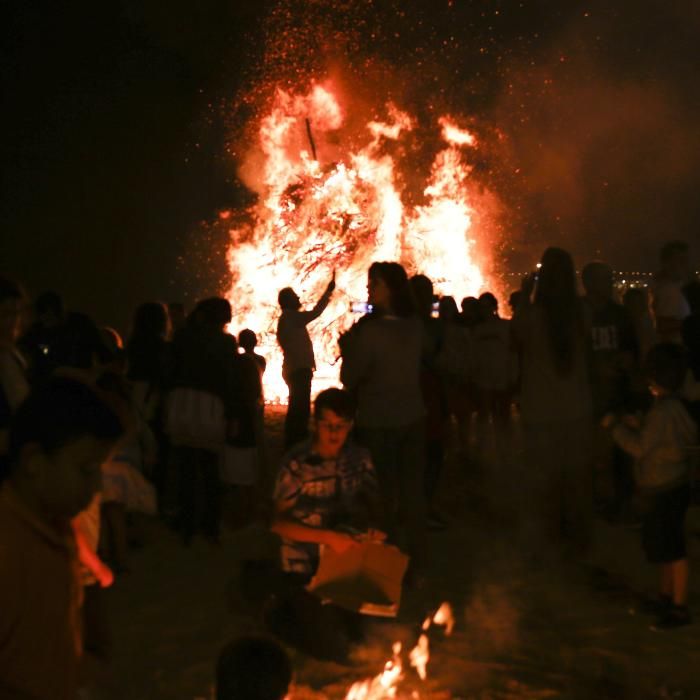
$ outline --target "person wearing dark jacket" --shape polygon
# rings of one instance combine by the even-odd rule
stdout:
[[[147,302],[138,307],[134,316],[132,331],[126,346],[127,368],[127,376],[131,383],[134,408],[148,425],[156,438],[158,449],[153,471],[153,480],[158,496],[159,507],[163,505],[168,475],[169,444],[163,426],[163,398],[173,368],[172,349],[167,339],[170,325],[167,308],[163,304],[156,302]]]
[[[197,419],[207,418],[222,422],[216,441],[208,442],[193,440],[191,433],[187,436],[171,431],[171,438],[180,475],[179,492],[180,528],[185,544],[189,544],[196,531],[197,519],[197,481],[203,479],[205,499],[201,520],[205,537],[218,543],[219,538],[221,511],[221,492],[219,476],[219,459],[227,436],[235,435],[239,429],[242,405],[238,374],[237,344],[234,337],[224,331],[231,318],[231,306],[225,299],[211,298],[198,303],[185,328],[177,334],[173,342],[174,367],[171,400],[177,389],[190,390],[190,397],[194,396],[198,407]]]

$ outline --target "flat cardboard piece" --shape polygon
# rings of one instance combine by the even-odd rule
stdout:
[[[367,541],[340,554],[336,553],[329,547],[321,547],[319,567],[308,588],[324,601],[361,614],[386,617],[396,617],[400,606],[402,581],[410,559],[394,546]]]

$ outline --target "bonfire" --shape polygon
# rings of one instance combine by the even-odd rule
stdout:
[[[346,130],[348,118],[333,83],[313,84],[303,95],[278,88],[268,109],[260,116],[255,129],[255,139],[240,167],[241,178],[258,194],[258,200],[241,220],[223,211],[221,217],[230,230],[228,259],[231,275],[230,296],[235,311],[231,329],[251,328],[260,335],[262,352],[269,358],[264,391],[269,402],[285,402],[287,391],[281,375],[282,359],[275,340],[278,289],[292,286],[306,304],[313,305],[335,270],[338,286],[328,310],[309,328],[317,355],[316,391],[338,382],[338,336],[356,320],[351,311],[352,303],[366,300],[367,269],[373,261],[397,260],[412,274],[420,272],[432,278],[437,293],[454,295],[457,300],[484,289],[485,251],[477,253],[469,151],[478,147],[477,137],[453,118],[444,115],[434,123],[436,150],[419,197],[412,196],[405,182],[417,175],[403,142],[418,125],[413,117],[392,102],[383,107],[383,116]]]

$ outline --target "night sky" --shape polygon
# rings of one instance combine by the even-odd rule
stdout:
[[[2,217],[2,272],[23,282],[31,294],[51,287],[63,293],[69,306],[126,331],[132,307],[146,299],[193,301],[198,295],[217,293],[225,274],[225,241],[200,226],[223,208],[242,206],[251,200],[236,178],[236,161],[247,123],[275,81],[291,85],[334,68],[382,102],[390,97],[420,116],[438,108],[470,117],[485,143],[475,174],[503,200],[504,261],[516,268],[526,265],[549,242],[568,246],[582,262],[599,253],[621,269],[652,269],[658,243],[672,236],[700,243],[700,199],[697,194],[700,159],[700,3],[691,0],[618,2],[408,0],[315,2],[140,0],[53,3],[18,0],[5,10]]]

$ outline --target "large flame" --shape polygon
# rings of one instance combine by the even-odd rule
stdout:
[[[315,391],[337,381],[337,336],[354,321],[350,303],[366,299],[366,275],[370,263],[380,260],[398,260],[413,274],[421,271],[432,279],[438,293],[460,297],[476,294],[483,288],[484,278],[475,258],[472,203],[469,191],[470,168],[465,159],[465,149],[477,146],[475,137],[447,116],[439,118],[440,142],[419,204],[409,205],[404,176],[412,167],[410,163],[400,167],[396,146],[417,126],[413,118],[394,104],[387,104],[385,121],[373,119],[344,143],[339,140],[348,119],[333,83],[313,84],[305,95],[278,89],[269,109],[257,126],[257,140],[241,169],[242,177],[260,196],[244,223],[230,227],[231,243],[227,256],[233,279],[229,293],[234,310],[232,329],[252,328],[260,335],[262,352],[269,358],[264,387],[267,401],[284,401],[288,392],[281,376],[282,359],[274,336],[279,315],[277,292],[288,285],[297,291],[306,307],[314,305],[335,269],[338,289],[323,316],[309,326],[316,353]]]

